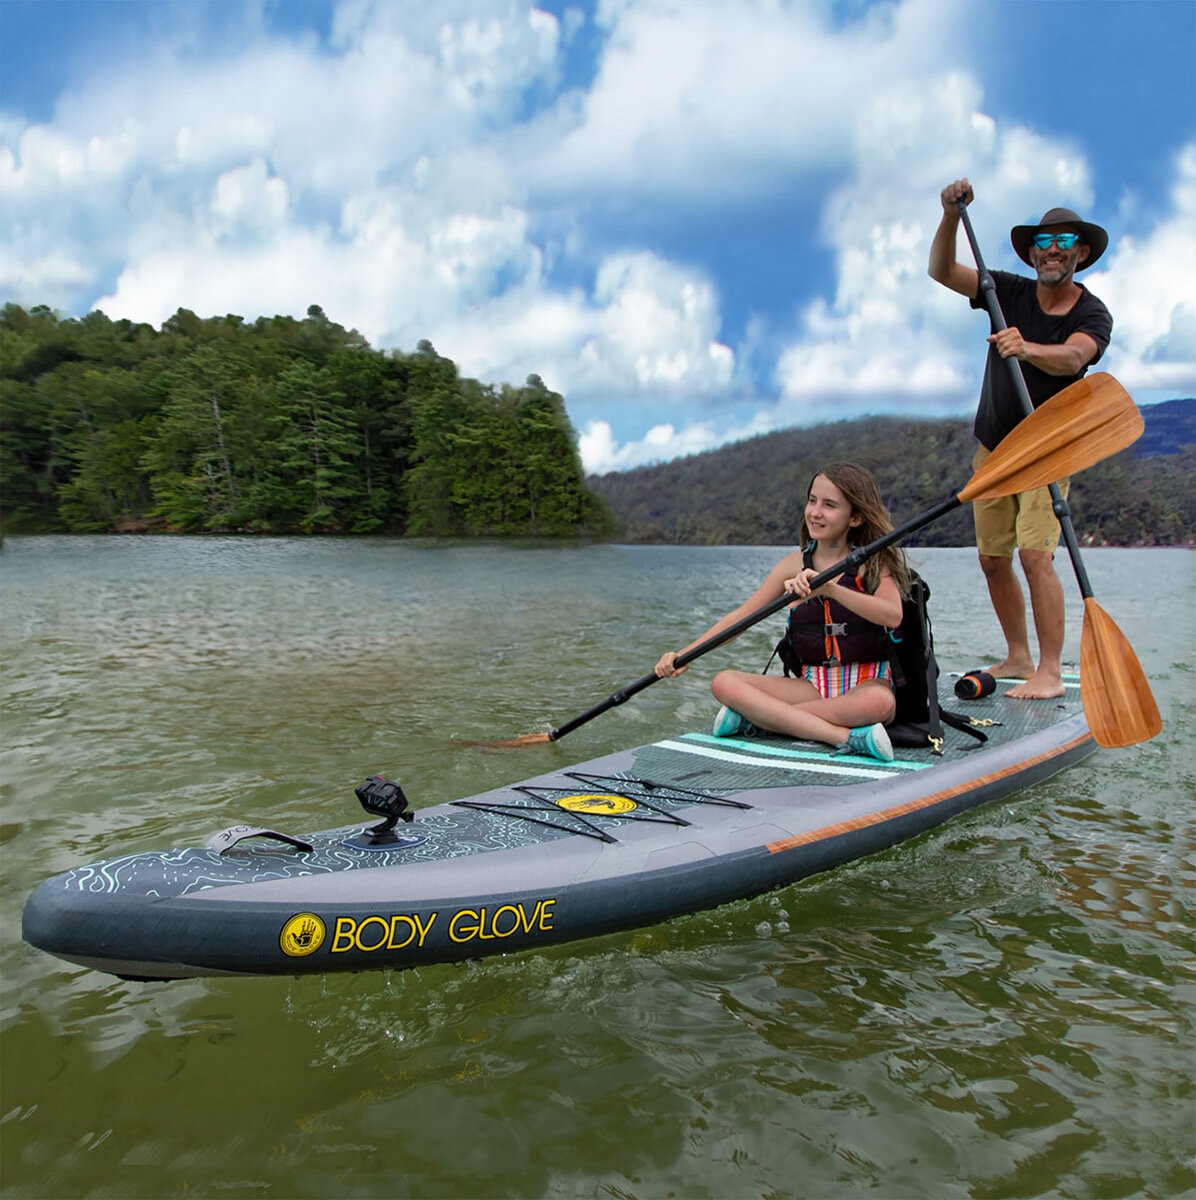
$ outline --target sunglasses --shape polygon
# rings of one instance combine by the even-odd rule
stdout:
[[[1033,238],[1034,245],[1041,250],[1049,249],[1053,243],[1063,250],[1071,250],[1080,242],[1080,235],[1073,232],[1055,233],[1041,232],[1035,234]]]

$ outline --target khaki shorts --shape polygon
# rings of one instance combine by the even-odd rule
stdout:
[[[977,549],[982,556],[1013,558],[1014,549],[1055,553],[1060,535],[1060,524],[1054,513],[1049,488],[1043,487],[1015,495],[974,501],[973,508]],[[979,446],[974,457],[973,470],[977,471],[990,453],[985,447]],[[1057,481],[1063,497],[1068,497],[1069,478]]]

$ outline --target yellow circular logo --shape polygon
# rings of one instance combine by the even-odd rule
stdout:
[[[637,803],[625,796],[610,794],[580,794],[561,798],[555,802],[558,806],[571,811],[593,814],[610,815],[619,815],[632,811],[638,807]]]
[[[290,918],[284,926],[280,935],[280,947],[285,954],[292,957],[303,957],[314,953],[323,943],[326,933],[325,924],[319,916],[309,913],[301,913]]]

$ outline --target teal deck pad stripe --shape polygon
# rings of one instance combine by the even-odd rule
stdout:
[[[874,762],[876,768],[881,768],[881,763],[853,756],[828,757],[824,761],[802,759],[794,761],[770,760],[764,757],[747,755],[717,748],[670,740],[654,744],[657,748],[678,751],[688,755],[709,758],[724,762],[786,771],[854,777],[866,779],[883,779],[891,776],[892,772],[881,769],[871,769],[850,765],[851,763]],[[732,739],[719,739],[724,742]]]
[[[809,763],[853,764],[862,763],[883,772],[924,770],[932,763],[898,760],[885,762],[866,756],[842,754],[805,749],[792,749],[782,746],[735,738],[717,738],[709,734],[689,733],[682,736],[681,740],[698,742],[710,746],[731,747],[763,756],[787,758]]]
[[[1069,690],[1078,690],[1081,686],[1078,677],[1069,677],[1066,673],[1062,677],[1063,686]],[[1003,685],[1007,684],[1012,686],[1026,681],[1018,677],[997,677],[995,682]]]

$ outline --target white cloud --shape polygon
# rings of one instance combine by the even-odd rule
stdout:
[[[602,474],[670,460],[674,458],[711,449],[727,439],[708,424],[690,425],[679,433],[673,425],[668,423],[653,426],[642,439],[620,445],[607,421],[589,422],[579,437],[579,448],[583,466],[587,473]]]
[[[103,185],[124,173],[135,159],[139,140],[138,123],[133,117],[125,117],[108,134],[82,137],[43,125],[6,122],[0,131],[5,143],[0,149],[0,196],[8,203],[27,206],[33,203],[44,204],[61,197],[62,193],[80,192]]]
[[[730,384],[734,368],[734,352],[717,340],[718,308],[714,288],[702,273],[641,252],[613,255],[600,264],[592,290],[553,291],[542,282],[536,257],[529,260],[519,285],[464,310],[447,300],[439,313],[422,312],[422,333],[467,374],[486,379],[521,380],[532,372],[541,375],[547,385],[568,397],[633,402],[651,399],[678,402],[721,393]],[[388,336],[408,345],[416,331],[411,325],[393,330]]]
[[[43,253],[17,261],[0,256],[0,296],[50,296],[76,290],[88,284],[93,278],[94,267],[92,263],[75,254],[49,249]]]
[[[716,340],[719,322],[717,298],[712,285],[697,272],[687,270],[646,252],[611,256],[599,268],[593,297],[600,313],[593,333],[579,349],[579,387],[586,392],[615,387],[705,394],[727,386],[733,367],[733,352]]]
[[[225,172],[217,179],[211,203],[211,212],[214,218],[230,226],[238,226],[257,232],[265,232],[285,219],[288,205],[288,187],[282,180],[271,176],[265,163],[260,157],[256,157],[248,165]]]
[[[643,194],[668,194],[699,206],[733,197],[774,193],[813,171],[820,176],[848,165],[858,111],[878,90],[904,80],[914,83],[939,70],[943,48],[952,45],[970,7],[919,0],[862,8],[856,20],[844,20],[844,8],[820,3],[778,3],[774,0],[613,0],[600,5],[599,20],[609,31],[608,45],[595,84],[577,102],[575,126],[548,148],[536,169],[537,184],[549,190],[587,188],[619,195],[630,187]]]
[[[1108,304],[1115,320],[1113,343],[1103,367],[1115,374],[1131,392],[1142,389],[1165,389],[1187,395],[1196,394],[1196,302],[1193,298],[1193,280],[1196,276],[1196,143],[1189,143],[1175,160],[1176,181],[1171,191],[1172,213],[1144,236],[1128,234],[1119,239],[1085,283]]]
[[[722,430],[710,422],[693,423],[679,430],[671,423],[656,424],[641,438],[620,443],[609,423],[602,420],[588,422],[579,436],[579,448],[584,470],[590,474],[603,474],[666,461],[679,457],[708,451],[728,442],[740,440],[771,431],[779,426],[767,413],[759,413],[745,423]]]

